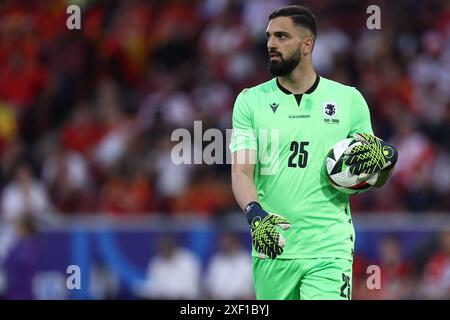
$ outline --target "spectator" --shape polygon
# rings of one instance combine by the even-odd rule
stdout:
[[[16,138],[9,141],[5,148],[5,152],[1,152],[0,166],[1,184],[2,188],[12,180],[14,176],[17,164],[27,158],[27,149],[23,141],[18,138]]]
[[[200,287],[201,267],[199,258],[188,250],[178,246],[173,238],[169,237],[164,237],[159,241],[156,255],[152,259],[148,264],[147,275],[147,298],[158,299],[196,299],[200,297]]]
[[[248,252],[241,247],[238,236],[232,233],[225,233],[220,240],[220,244],[221,250],[212,257],[207,268],[205,276],[205,289],[207,297],[213,299],[228,299],[232,300],[241,299],[254,299],[254,294],[251,268],[251,258]]]
[[[439,236],[439,247],[429,260],[425,267],[423,275],[423,282],[420,289],[422,296],[428,299],[450,299],[450,230],[443,230]]]
[[[0,218],[3,222],[1,226],[0,239],[0,261],[7,255],[9,251],[16,242],[19,236],[16,232],[15,224],[23,218],[27,214],[31,215],[36,218],[40,218],[47,219],[48,210],[52,207],[49,202],[45,188],[41,182],[34,178],[30,166],[26,163],[19,163],[14,174],[14,180],[5,186],[2,197],[1,204],[1,213]]]
[[[133,124],[123,111],[119,95],[118,96],[116,85],[113,81],[108,80],[100,83],[98,89],[98,103],[99,111],[103,126],[105,129],[105,133],[95,147],[94,158],[97,166],[99,166],[102,171],[107,171],[114,166],[115,163],[124,153],[132,131],[132,126]]]
[[[174,202],[176,198],[182,195],[187,189],[191,176],[192,166],[175,164],[172,160],[172,148],[174,144],[166,137],[158,140],[157,150],[149,154],[148,158],[149,164],[155,171],[155,187],[161,199],[161,204],[160,208],[167,212],[172,212],[174,209]],[[188,160],[194,159],[190,156]]]
[[[57,210],[62,213],[85,212],[91,209],[96,209],[93,203],[92,194],[96,195],[92,185],[91,176],[87,162],[82,155],[74,151],[66,150],[61,146],[57,146],[55,150],[45,160],[42,171],[42,176],[47,186],[51,198]]]
[[[90,158],[94,148],[101,139],[104,133],[104,128],[96,121],[95,116],[92,110],[93,106],[87,102],[82,101],[76,105],[69,119],[62,128],[60,133],[61,139],[65,148],[78,152],[86,157]]]
[[[126,163],[122,165],[118,164],[115,170],[107,178],[100,191],[100,208],[103,212],[116,215],[137,214],[144,214],[149,212],[151,196],[151,189],[147,177],[141,169],[128,167]]]
[[[25,163],[20,163],[17,167],[15,174],[14,180],[7,185],[4,190],[2,200],[2,209],[3,219],[10,221],[21,217],[27,212],[34,216],[44,216],[51,207],[48,198],[46,190],[43,184],[37,179],[33,175],[31,167]]]

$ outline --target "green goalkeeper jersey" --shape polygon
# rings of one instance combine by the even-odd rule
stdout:
[[[255,166],[254,181],[260,203],[267,212],[282,215],[291,223],[292,227],[282,235],[287,239],[284,251],[278,258],[283,259],[328,257],[352,259],[353,255],[355,236],[349,205],[349,196],[334,189],[328,181],[326,175],[325,158],[328,152],[335,143],[358,132],[373,134],[368,106],[358,89],[318,76],[313,86],[302,95],[294,95],[280,85],[276,78],[254,87],[242,91],[237,97],[233,112],[233,131],[230,147],[231,152],[248,149],[257,151],[257,160]]]

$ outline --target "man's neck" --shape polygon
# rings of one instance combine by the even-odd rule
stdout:
[[[312,65],[303,66],[299,64],[289,75],[283,76],[279,76],[278,79],[279,83],[286,89],[295,94],[302,94],[312,87],[316,79],[317,75],[312,66]]]

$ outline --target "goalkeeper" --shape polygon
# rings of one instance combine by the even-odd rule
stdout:
[[[395,147],[373,136],[368,105],[358,90],[317,75],[312,65],[312,53],[317,34],[316,19],[307,8],[300,6],[281,7],[270,15],[266,33],[269,58],[269,70],[275,77],[267,82],[242,91],[237,97],[233,111],[233,132],[230,147],[233,159],[232,170],[232,187],[236,200],[244,212],[251,229],[253,251],[252,255],[254,285],[257,299],[351,299],[352,269],[355,235],[349,204],[349,196],[336,190],[330,185],[326,176],[325,159],[327,152],[336,142],[351,136],[363,143],[346,154],[346,164],[351,167],[351,172],[364,178],[375,172],[380,173],[375,186],[380,187],[385,184],[391,174],[397,160],[397,151]]]

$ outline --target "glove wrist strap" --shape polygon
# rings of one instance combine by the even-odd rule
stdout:
[[[245,216],[250,226],[255,217],[258,216],[260,216],[261,217],[265,215],[262,213],[265,213],[261,206],[258,202],[254,201],[246,205],[245,210],[244,209]]]

